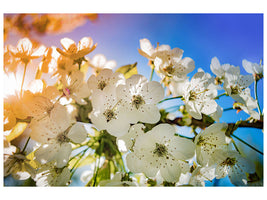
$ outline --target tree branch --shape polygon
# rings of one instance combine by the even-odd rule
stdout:
[[[247,121],[241,121],[238,127],[242,127],[253,128],[263,129],[263,122],[262,120],[258,120],[258,121],[251,123]],[[200,120],[192,118],[192,121],[190,125],[188,126],[196,126],[202,129],[203,129],[211,125],[213,123],[209,122],[205,122],[202,120]],[[178,117],[173,120],[166,119],[165,123],[180,125],[180,126],[184,126],[184,123],[182,118],[180,117]],[[236,124],[234,123],[228,123],[228,125],[232,126]]]

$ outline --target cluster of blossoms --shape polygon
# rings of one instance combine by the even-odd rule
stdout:
[[[116,61],[108,61],[104,55],[98,53],[91,59],[85,56],[93,51],[97,46],[90,37],[83,37],[78,44],[68,38],[63,38],[61,42],[63,49],[43,46],[35,49],[28,38],[21,39],[16,47],[5,46],[4,65],[5,73],[15,73],[19,65],[24,64],[24,73],[20,91],[12,96],[7,96],[4,100],[4,176],[12,175],[15,179],[23,180],[31,178],[37,186],[59,186],[70,185],[72,177],[78,167],[87,162],[88,168],[92,170],[84,174],[81,179],[87,182],[87,186],[127,186],[184,185],[205,186],[205,182],[223,178],[227,176],[234,185],[248,185],[251,175],[256,176],[255,165],[241,155],[231,139],[234,130],[225,123],[220,122],[223,110],[216,101],[218,97],[218,90],[224,90],[224,95],[229,96],[236,101],[233,108],[241,110],[249,114],[252,123],[260,120],[261,114],[254,110],[258,107],[258,101],[251,96],[249,86],[263,77],[263,66],[243,59],[243,65],[246,71],[253,75],[240,75],[240,68],[227,64],[221,65],[216,57],[211,60],[211,71],[217,76],[214,77],[200,69],[193,76],[190,81],[187,75],[195,69],[195,62],[189,57],[183,58],[183,50],[178,48],[171,49],[169,45],[161,45],[154,48],[148,39],[141,39],[139,53],[149,59],[150,67],[161,77],[161,82],[152,81],[132,70],[136,65],[123,66],[114,71]],[[190,138],[177,133],[177,125],[169,118],[165,111],[159,109],[158,104],[165,100],[165,91],[163,86],[167,87],[174,98],[181,98],[184,103],[185,111],[179,110],[190,120],[192,125],[192,118],[204,123],[203,118],[209,118],[213,122],[199,127],[204,129]],[[27,67],[33,59],[41,59],[36,71],[36,76],[26,88],[23,84]],[[56,80],[56,84],[48,86],[42,77],[42,73],[47,73]],[[91,74],[86,81],[87,68],[92,68]]]

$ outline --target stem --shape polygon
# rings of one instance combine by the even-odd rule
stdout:
[[[248,146],[249,147],[262,155],[263,155],[263,153],[257,149],[246,142],[233,134],[232,135],[233,137],[237,139],[241,142]]]
[[[232,107],[228,108],[222,110],[224,111],[228,111],[233,110],[235,109]]]
[[[30,138],[29,136],[26,142],[22,151],[23,154],[29,142]]]
[[[223,93],[221,94],[214,98],[214,99],[218,99],[223,96],[227,95],[227,93]]]
[[[154,73],[155,66],[153,64],[151,67],[151,72],[149,81],[152,81]]]
[[[260,114],[261,117],[262,115],[262,114],[259,103],[258,99],[257,90],[257,86],[258,80],[255,80],[254,85],[254,89],[255,97],[257,101],[257,107]]]
[[[26,73],[27,63],[25,63],[24,68],[24,70],[22,80],[20,94],[21,97],[22,95],[23,87]]]
[[[71,179],[77,169],[78,168],[74,169],[78,164],[84,155],[86,151],[83,151],[81,155],[80,156],[80,157],[75,163],[70,171],[71,173],[70,179]]]
[[[165,101],[175,99],[182,98],[184,96],[175,96],[177,97],[172,97],[164,99],[157,103],[159,104]]]

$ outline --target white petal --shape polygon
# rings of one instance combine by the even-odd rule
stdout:
[[[193,142],[188,139],[182,138],[178,136],[175,136],[171,141],[168,147],[168,152],[172,154],[176,159],[182,160],[186,160],[192,158],[195,154],[195,145]]]
[[[181,170],[179,166],[179,162],[176,160],[174,160],[168,159],[163,165],[160,169],[160,173],[162,177],[163,177],[165,181],[172,182],[178,182],[181,174]]]
[[[143,85],[143,86],[140,93],[141,93],[144,98],[145,103],[148,104],[155,104],[162,100],[164,97],[164,90],[161,84],[160,83],[155,81],[151,81]]]
[[[146,104],[141,106],[140,106],[138,110],[138,113],[136,117],[137,121],[140,121],[145,123],[149,123],[153,124],[158,122],[160,119],[160,113],[158,107],[156,105]]]
[[[72,148],[70,143],[66,143],[66,142],[61,144],[58,152],[56,155],[55,160],[56,158],[56,165],[58,168],[62,168],[63,167],[68,163],[70,154],[71,154]]]
[[[72,126],[67,135],[67,137],[73,141],[73,142],[78,143],[83,143],[81,142],[85,141],[86,137],[87,137],[87,133],[85,128],[82,123],[78,123],[78,122]]]
[[[242,64],[247,73],[254,74],[255,72],[253,68],[253,67],[252,63],[248,61],[245,59],[243,61],[242,59]]]
[[[60,40],[60,42],[63,48],[67,51],[72,44],[75,44],[76,45],[74,41],[72,39],[66,38],[64,38]]]
[[[91,48],[93,45],[93,41],[91,37],[84,37],[79,41],[78,45],[78,49],[79,51],[87,48]]]
[[[239,168],[235,166],[233,166],[229,171],[228,175],[231,182],[232,183],[237,186],[243,186],[247,185],[247,178],[245,173]]]
[[[47,144],[43,145],[37,149],[35,153],[36,159],[36,160],[42,164],[48,163],[49,162],[55,159],[59,151],[60,147],[60,145],[58,143],[54,142],[55,143]]]

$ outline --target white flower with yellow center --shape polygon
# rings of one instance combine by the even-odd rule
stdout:
[[[189,165],[184,161],[193,157],[195,153],[195,147],[194,143],[189,140],[175,135],[175,128],[168,124],[160,124],[144,134],[139,134],[135,141],[133,148],[133,152],[128,154],[126,158],[127,166],[131,172],[137,173],[142,172],[149,177],[155,177],[159,171],[164,180],[170,182],[178,182],[181,173],[185,173],[189,171]]]
[[[99,92],[103,92],[104,93],[108,91],[113,90],[114,93],[116,88],[116,87],[121,84],[125,84],[125,79],[123,75],[123,74],[116,72],[115,73],[110,69],[104,69],[100,71],[99,74],[95,75],[91,75],[87,81],[88,87],[93,93],[97,91]]]
[[[116,61],[112,60],[107,61],[106,57],[102,54],[97,54],[90,60],[89,61],[89,66],[92,67],[94,73],[97,74],[102,70],[105,69],[114,69],[116,66]]]
[[[241,156],[237,151],[222,149],[219,149],[213,152],[212,158],[210,162],[211,165],[216,165],[215,174],[217,179],[225,178],[228,174],[228,176],[230,180],[234,185],[241,186],[247,185],[247,178],[246,173],[251,173],[251,174],[255,172],[255,165],[247,160],[247,159]]]
[[[227,124],[225,123],[215,123],[206,128],[205,130],[197,135],[194,141],[194,142],[196,146],[196,155],[197,161],[200,165],[205,166],[207,165],[210,158],[213,152],[217,149],[226,146],[226,139],[225,132],[227,128]]]
[[[129,128],[130,128],[130,122],[127,116],[129,116],[128,115],[125,110],[124,106],[121,102],[121,100],[118,100],[116,96],[113,91],[114,90],[106,90],[105,92],[101,91],[95,91],[92,96],[92,103],[93,109],[89,116],[89,117],[94,125],[100,130],[106,130],[112,135],[118,137],[123,135],[127,133]]]
[[[214,78],[211,77],[210,74],[206,73],[202,71],[198,71],[192,78],[189,83],[188,82],[185,86],[184,92],[184,96],[183,94],[186,109],[190,115],[196,119],[202,119],[202,113],[208,115],[212,116],[216,121],[218,121],[222,114],[221,110],[222,110],[220,106],[218,105],[214,99],[217,95],[217,88],[215,84],[214,83]]]
[[[66,186],[70,183],[70,179],[71,175],[70,170],[69,171],[68,167],[58,168],[53,165],[56,165],[52,162],[40,166],[42,167],[37,170],[37,173],[34,179],[36,183],[36,186],[40,187],[59,186]]]
[[[157,123],[160,119],[160,113],[158,108],[156,104],[164,98],[164,90],[160,83],[153,81],[148,82],[148,81],[143,75],[136,74],[127,79],[125,85],[119,85],[116,90],[117,98],[121,99],[122,103],[127,110],[129,119],[132,123],[136,123],[139,121],[146,123]]]
[[[38,58],[44,54],[45,48],[44,46],[41,46],[35,49],[34,49],[31,41],[27,38],[24,38],[19,40],[16,48],[12,46],[9,46],[9,49],[12,55],[15,57],[20,59],[20,61],[26,65],[33,59],[34,59]]]
[[[195,66],[194,62],[191,58],[187,57],[186,57],[182,59],[182,56],[184,51],[181,49],[177,48],[171,49],[169,45],[161,45],[154,48],[153,47],[148,39],[141,39],[140,41],[140,45],[141,49],[138,49],[139,53],[153,62],[155,66],[156,71],[162,79],[166,76],[169,77],[178,78],[182,78],[186,76],[186,74],[187,74],[194,70]]]
[[[38,148],[35,153],[36,159],[36,160],[42,164],[43,164],[47,163],[51,161],[55,161],[55,165],[59,168],[63,167],[68,163],[70,154],[71,154],[72,148],[70,142],[79,143],[83,142],[86,139],[87,133],[83,125],[79,123],[77,123],[72,126],[68,126],[67,128],[59,125],[60,124],[54,124],[54,126],[50,125],[49,129],[44,122],[43,127],[40,123],[39,130],[40,132],[46,136],[46,140],[47,142]]]
[[[223,86],[228,95],[238,102],[245,104],[245,97],[246,95],[243,90],[249,86],[253,83],[254,79],[252,75],[240,75],[240,68],[238,67],[234,67],[236,68],[230,68],[225,74],[225,81],[224,86]]]
[[[80,71],[74,71],[69,75],[70,76],[66,75],[61,78],[62,85],[63,83],[63,92],[66,97],[74,99],[77,103],[83,105],[88,103],[84,100],[84,98],[89,97],[90,93],[88,86],[84,80],[84,73]]]
[[[62,46],[64,50],[63,52],[61,49],[57,48],[57,50],[60,54],[73,60],[75,64],[76,63],[81,64],[82,61],[85,60],[84,56],[88,54],[94,50],[96,48],[97,44],[94,44],[93,46],[93,41],[91,37],[84,37],[79,41],[78,46],[72,39],[66,38],[64,38],[60,40]]]

